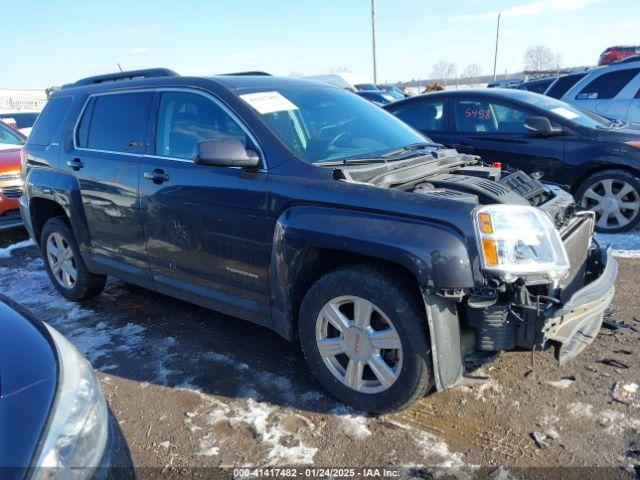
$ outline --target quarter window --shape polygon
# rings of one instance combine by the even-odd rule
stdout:
[[[221,107],[211,100],[201,95],[187,92],[164,92],[161,96],[158,114],[156,140],[155,147],[156,155],[184,159],[192,159],[198,143],[207,140],[213,140],[227,137],[240,141],[246,148],[255,149],[248,137],[235,120]]]
[[[430,101],[411,102],[405,105],[402,105],[395,109],[391,110],[394,115],[417,130],[431,132],[438,132],[444,130],[444,100]]]
[[[576,97],[577,100],[607,99],[611,99],[618,95],[623,88],[634,78],[640,73],[640,69],[627,69],[606,73],[601,75],[589,83]]]
[[[491,133],[495,132],[504,133],[527,133],[528,131],[524,125],[525,120],[530,114],[526,111],[518,108],[503,104],[478,100],[455,100],[456,129],[461,132],[486,133]]]
[[[44,146],[50,144],[58,128],[72,101],[72,97],[55,97],[49,100],[41,114],[40,114],[28,139],[28,143],[32,145],[39,145]]]
[[[144,143],[149,111],[153,93],[123,93],[97,96],[92,98],[87,105],[78,129],[76,141],[80,147],[97,150],[132,153],[144,153]]]

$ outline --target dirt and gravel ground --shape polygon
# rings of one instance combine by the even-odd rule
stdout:
[[[136,466],[157,468],[161,473],[180,472],[192,467],[281,465],[294,466],[406,467],[411,475],[428,476],[420,467],[456,467],[439,473],[473,477],[474,467],[484,467],[491,478],[520,478],[539,475],[542,470],[521,469],[525,467],[584,467],[569,471],[543,470],[583,478],[591,474],[604,477],[632,470],[640,458],[628,453],[631,444],[640,440],[640,404],[629,407],[611,400],[609,394],[615,381],[640,383],[640,258],[619,258],[620,272],[611,317],[633,327],[602,331],[592,346],[574,362],[560,369],[550,351],[537,354],[535,374],[525,376],[532,362],[529,352],[506,353],[472,373],[477,379],[445,392],[425,398],[403,412],[375,418],[349,409],[326,395],[310,373],[298,348],[265,329],[114,280],[100,297],[80,305],[65,301],[51,286],[36,248],[27,244],[23,233],[0,234],[0,292],[24,304],[71,339],[96,367],[110,405],[126,437]],[[531,437],[532,431],[544,440],[540,449]],[[611,359],[621,362],[616,367],[609,364]]]

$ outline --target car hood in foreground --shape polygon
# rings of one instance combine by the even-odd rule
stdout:
[[[9,468],[8,478],[22,478],[32,460],[45,427],[56,394],[58,370],[58,363],[56,349],[44,325],[20,306],[0,295],[0,470]]]

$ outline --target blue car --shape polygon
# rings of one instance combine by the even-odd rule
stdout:
[[[395,98],[389,94],[383,91],[375,90],[370,90],[366,91],[356,91],[355,94],[370,101],[371,102],[379,106],[387,105],[395,100]]]
[[[58,331],[38,320],[27,309],[0,295],[0,469],[3,479],[67,478],[69,468],[73,467],[73,478],[82,479],[111,477],[117,463],[119,479],[134,476],[128,449],[117,424],[112,417],[91,364]]]

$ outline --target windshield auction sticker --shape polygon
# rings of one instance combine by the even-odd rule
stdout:
[[[579,115],[565,108],[561,107],[556,107],[558,108],[553,108],[551,111],[569,120],[572,120],[578,117],[579,117]]]
[[[240,95],[240,98],[247,103],[261,114],[267,114],[282,111],[298,110],[298,107],[278,92],[274,91]]]

